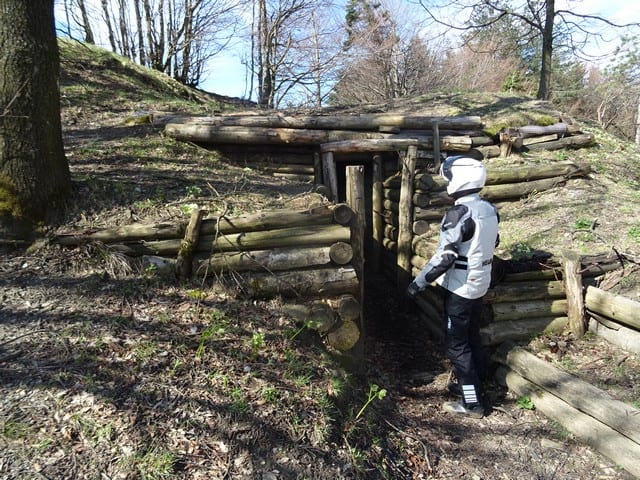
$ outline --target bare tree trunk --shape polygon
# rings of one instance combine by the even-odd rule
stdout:
[[[162,65],[162,55],[159,55],[159,50],[162,44],[157,40],[159,36],[158,28],[160,30],[160,34],[164,31],[163,14],[163,2],[160,3],[158,12],[160,20],[158,27],[154,24],[152,15],[151,6],[149,0],[143,0],[143,8],[146,27],[147,45],[147,50],[146,55],[148,66],[159,71]]]
[[[114,53],[118,51],[116,46],[115,37],[113,29],[111,22],[111,18],[110,13],[108,6],[108,0],[101,0],[101,3],[103,11],[104,19],[107,29],[109,42],[110,42],[111,49]]]
[[[134,5],[136,28],[137,26],[138,46],[137,44],[138,50],[139,61],[140,65],[146,66],[148,65],[147,58],[145,51],[144,40],[144,35],[142,23],[142,18],[140,6],[140,0],[133,0]]]
[[[52,216],[63,203],[70,190],[70,176],[68,164],[64,154],[61,131],[58,82],[59,72],[59,56],[54,25],[53,0],[33,2],[21,0],[0,0],[0,96],[0,232],[12,233],[14,218],[32,221],[45,220]]]
[[[79,9],[81,14],[82,22],[82,27],[85,33],[85,43],[95,44],[94,37],[87,12],[86,6],[84,0],[77,0]]]
[[[119,0],[119,25],[120,35],[121,49],[121,53],[128,58],[132,58],[132,54],[130,46],[129,37],[129,31],[127,19],[127,4],[126,0]]]
[[[537,98],[546,100],[550,98],[552,64],[553,42],[553,32],[555,12],[555,0],[545,0],[545,8],[546,12],[544,28],[542,35],[542,55],[540,77]]]

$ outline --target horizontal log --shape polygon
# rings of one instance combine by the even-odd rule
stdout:
[[[327,301],[337,312],[341,320],[350,320],[354,321],[362,317],[362,306],[354,295],[343,295],[337,298],[327,299]]]
[[[335,349],[341,352],[346,352],[352,349],[357,344],[360,339],[360,330],[356,322],[351,320],[341,321],[338,327],[332,330],[327,334],[326,339],[328,344]]]
[[[566,315],[567,311],[567,301],[564,299],[556,299],[552,300],[535,300],[520,302],[514,302],[496,303],[492,304],[493,318],[494,322],[501,322],[509,320],[521,320],[529,318],[553,316],[562,315]]]
[[[277,173],[284,174],[307,175],[314,175],[314,169],[313,165],[287,164],[277,164],[271,163],[267,164],[261,163],[249,163],[245,162],[246,166],[264,173]]]
[[[438,242],[438,237],[419,237],[415,236],[412,241],[412,249],[415,254],[428,261],[432,257],[436,250]]]
[[[195,248],[196,252],[221,252],[270,249],[275,248],[330,245],[336,242],[350,242],[350,228],[338,225],[331,224],[329,225],[319,225],[284,228],[274,230],[246,232],[214,235],[205,235],[201,236]],[[180,246],[180,240],[143,241],[110,245],[114,251],[133,256],[146,255],[152,255],[169,256],[176,255]]]
[[[54,243],[67,246],[75,246],[93,242],[99,242],[107,244],[111,243],[145,239],[155,240],[166,239],[178,239],[184,236],[188,222],[182,222],[175,224],[164,223],[154,224],[136,224],[98,230],[85,230],[81,232],[57,234],[54,240]]]
[[[384,237],[388,238],[392,240],[397,241],[398,235],[398,227],[391,225],[385,224],[384,229]]]
[[[318,145],[330,142],[371,138],[384,138],[385,134],[339,130],[305,130],[286,128],[275,128],[228,126],[215,126],[199,124],[166,124],[165,133],[170,137],[183,141],[207,144],[257,144],[261,145],[278,144],[309,145]]]
[[[424,235],[432,231],[432,228],[436,229],[436,225],[432,227],[433,222],[431,222],[424,220],[417,220],[413,222],[412,228],[414,234],[419,236]]]
[[[440,207],[426,207],[428,208],[416,207],[414,209],[414,220],[441,221],[446,211],[450,207],[446,206]]]
[[[549,281],[562,279],[562,270],[559,266],[547,268],[543,270],[534,270],[512,273],[508,273],[503,277],[502,282],[512,282],[517,283],[531,281]]]
[[[589,415],[640,445],[640,410],[613,398],[605,392],[586,382],[570,374],[559,369],[542,359],[520,347],[508,343],[502,345],[495,353],[493,358],[546,391],[558,397],[580,411]]]
[[[274,230],[247,232],[215,236],[203,236],[196,247],[196,251],[226,251],[249,250],[275,248],[330,245],[336,242],[350,242],[350,228],[339,225],[322,225],[320,226],[308,226],[284,228]]]
[[[315,301],[301,304],[299,303],[284,303],[280,308],[283,314],[294,320],[295,322],[317,331],[322,334],[327,332],[336,324],[338,320],[334,310],[328,304],[321,301]]]
[[[246,273],[242,275],[242,286],[246,295],[252,298],[272,298],[279,295],[289,298],[314,298],[339,295],[348,293],[356,294],[359,289],[359,282],[355,271],[350,265],[337,268],[320,268],[312,270],[288,271],[273,274],[261,273]]]
[[[396,252],[397,250],[397,241],[386,238],[384,238],[382,242],[383,247],[388,250],[390,250]]]
[[[394,201],[389,199],[384,199],[383,202],[383,208],[388,211],[390,211],[396,214],[398,214],[399,210],[399,202]]]
[[[500,155],[500,147],[497,145],[489,145],[485,146],[481,146],[473,147],[468,153],[479,160],[483,159],[499,157]]]
[[[564,161],[537,165],[519,165],[507,168],[487,166],[487,185],[497,185],[509,183],[513,183],[557,177],[561,176],[567,178],[587,175],[590,171],[590,166],[583,162]],[[441,176],[425,173],[420,173],[415,176],[415,190],[440,191],[445,190],[447,182]],[[384,182],[384,186],[388,188],[399,188],[399,178],[391,177]]]
[[[554,124],[545,126],[531,125],[519,127],[511,127],[505,130],[506,134],[512,137],[526,138],[551,134],[565,134],[570,133],[570,127],[568,124],[561,122]],[[576,133],[574,128],[571,132]]]
[[[342,204],[333,207],[325,205],[313,207],[308,210],[278,210],[266,211],[232,217],[227,215],[221,217],[204,219],[201,229],[201,235],[229,234],[245,232],[275,230],[282,228],[310,225],[326,225],[336,222],[336,208],[341,210],[347,206]]]
[[[588,286],[586,291],[585,300],[585,307],[590,310],[615,320],[620,323],[640,331],[640,303],[632,300],[628,298],[605,291],[592,286]]]
[[[248,154],[244,152],[236,155],[237,163],[244,164],[250,166],[257,165],[269,167],[289,165],[309,166],[313,166],[314,162],[314,157],[312,153],[286,152],[281,152],[279,147],[274,147],[277,151],[270,153],[265,153],[261,147],[258,151],[252,154]]]
[[[476,147],[493,145],[494,143],[493,139],[490,137],[483,135],[480,135],[476,136],[471,136],[471,141],[472,147]]]
[[[206,258],[194,258],[194,270],[199,276],[217,274],[221,272],[239,271],[274,271],[291,270],[333,263],[343,265],[348,264],[351,260],[353,253],[350,244],[343,242],[336,242],[330,246],[302,248],[297,246],[285,248],[276,248],[264,250],[256,250],[240,252],[223,252],[214,254]],[[346,250],[351,251],[350,256]]]
[[[275,171],[276,172],[268,172],[274,177],[279,178],[283,178],[292,181],[306,183],[310,183],[315,182],[316,178],[314,174],[305,174],[287,173],[283,173]]]
[[[555,317],[550,315],[549,317],[528,318],[523,320],[495,322],[481,328],[480,332],[483,345],[488,346],[495,346],[507,341],[520,342],[527,342],[543,333],[559,333],[566,329],[568,325],[568,318],[564,316]]]
[[[206,218],[201,221],[200,234],[231,233],[266,230],[305,225],[327,225],[334,222],[343,224],[347,224],[351,217],[345,211],[350,211],[349,207],[343,204],[333,206],[317,206],[304,211],[294,210],[282,210],[266,211],[233,217],[223,216],[216,218]],[[92,242],[101,242],[107,244],[143,240],[158,240],[183,238],[188,222],[182,221],[174,224],[170,224],[165,222],[157,224],[135,224],[97,230],[72,233],[66,233],[57,235],[54,241],[62,245],[72,246]]]
[[[543,414],[561,424],[581,441],[589,445],[610,459],[616,464],[621,466],[635,476],[640,478],[640,448],[637,443],[624,436],[619,434],[613,429],[594,418],[579,411],[558,397],[540,389],[535,383],[529,381],[506,367],[502,367],[495,373],[498,380],[519,396],[527,396],[531,398],[537,410]]]
[[[383,127],[396,127],[404,129],[420,129],[431,128],[434,122],[438,123],[439,128],[456,130],[467,129],[481,130],[483,124],[479,116],[454,116],[450,117],[380,113],[378,114],[344,114],[322,115],[301,115],[297,116],[276,114],[270,115],[226,115],[211,117],[178,117],[174,123],[181,124],[198,124],[214,126],[232,126],[307,129],[316,129],[375,130]]]
[[[496,185],[488,185],[483,188],[480,193],[481,198],[493,202],[525,197],[535,192],[541,192],[564,184],[565,178],[563,176],[515,183],[508,183]],[[423,209],[453,205],[455,200],[443,191],[442,192],[424,193],[414,193],[413,200],[414,205]]]
[[[349,138],[345,137],[343,140],[324,143],[320,145],[322,153],[332,152],[338,154],[365,152],[391,152],[407,150],[411,146],[415,146],[420,149],[433,149],[433,137],[408,137],[403,133],[394,135],[387,135],[382,138],[378,138],[373,135],[369,135],[367,139]],[[464,152],[470,150],[472,146],[472,141],[470,137],[462,136],[444,136],[440,138],[440,147],[442,151],[449,151]]]
[[[566,180],[564,176],[554,177],[524,182],[492,185],[488,185],[483,188],[480,193],[481,197],[489,201],[497,201],[501,200],[525,197],[535,192],[540,192],[548,190],[564,184]]]
[[[488,291],[483,298],[484,303],[518,302],[520,301],[564,298],[565,294],[563,281],[535,281],[523,282],[501,283],[495,286]]]
[[[390,210],[383,210],[382,212],[382,216],[385,223],[392,226],[397,227],[399,226],[398,218],[398,214]]]
[[[593,134],[581,134],[573,136],[566,137],[553,141],[538,143],[522,147],[521,150],[526,151],[551,150],[557,150],[565,148],[579,148],[589,146],[595,142],[595,138]]]
[[[531,145],[537,143],[541,143],[545,142],[554,141],[558,139],[560,137],[556,134],[551,134],[549,135],[540,136],[534,137],[524,138],[522,141],[522,145],[525,146]]]
[[[614,328],[611,328],[613,322],[606,322],[606,324],[599,319],[594,318],[592,313],[588,325],[589,331],[603,338],[612,344],[620,347],[627,351],[640,354],[640,333],[636,330],[629,328],[619,324]]]

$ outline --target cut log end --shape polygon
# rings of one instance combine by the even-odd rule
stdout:
[[[327,336],[327,341],[330,346],[341,352],[345,352],[353,348],[357,343],[360,338],[360,331],[357,325],[354,321],[348,320],[342,322],[338,328],[330,332]]]

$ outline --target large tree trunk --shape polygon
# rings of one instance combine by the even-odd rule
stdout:
[[[16,232],[15,220],[30,221],[47,220],[64,201],[70,190],[70,173],[64,153],[61,132],[58,80],[59,72],[59,59],[54,27],[53,0],[35,2],[26,0],[0,0],[0,237],[6,234],[23,236],[25,232]]]

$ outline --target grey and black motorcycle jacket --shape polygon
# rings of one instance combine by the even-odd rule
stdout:
[[[470,299],[481,298],[487,291],[491,281],[491,270],[494,251],[499,241],[498,229],[499,217],[495,206],[481,198],[476,192],[457,199],[454,206],[445,213],[442,221],[439,242],[435,253],[416,278],[415,282],[421,290],[434,281],[444,288],[462,297]]]

